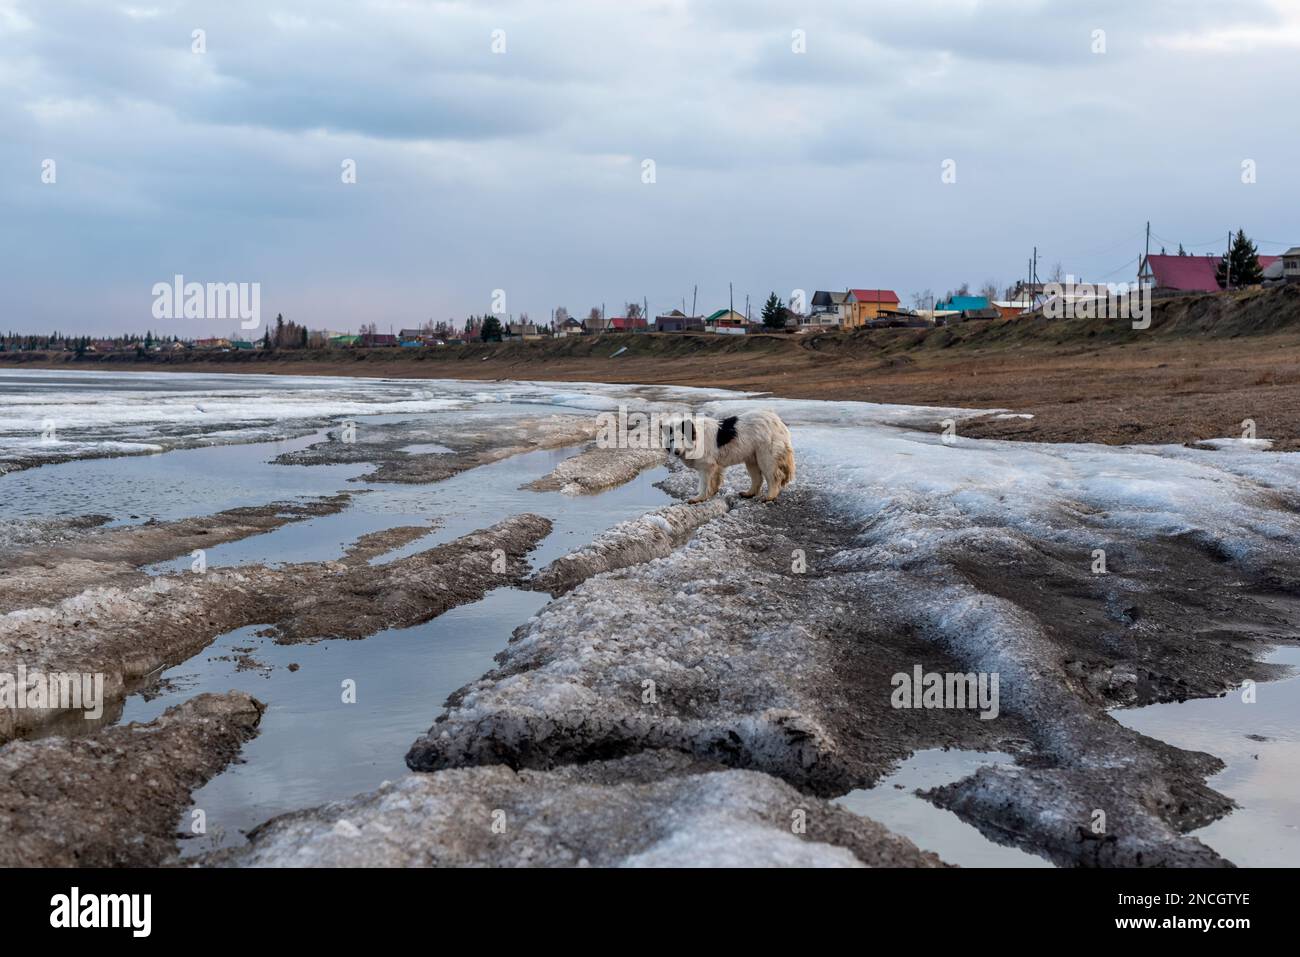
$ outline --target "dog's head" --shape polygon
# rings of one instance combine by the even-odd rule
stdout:
[[[662,446],[670,456],[683,460],[697,458],[701,454],[700,431],[693,416],[672,416],[661,423],[661,438]]]

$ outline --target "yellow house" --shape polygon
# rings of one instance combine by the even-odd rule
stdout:
[[[870,320],[879,318],[883,311],[893,312],[899,308],[900,301],[895,291],[884,289],[850,289],[844,303],[846,315],[842,324],[844,328],[860,327]]]

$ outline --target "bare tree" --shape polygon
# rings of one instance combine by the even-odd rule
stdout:
[[[1063,283],[1065,279],[1065,273],[1061,263],[1057,262],[1053,267],[1048,281],[1056,283]]]
[[[625,307],[625,314],[627,318],[636,319],[641,317],[642,313],[642,307],[640,303],[628,302]]]
[[[998,298],[998,293],[999,287],[997,281],[992,279],[987,279],[981,288],[980,295],[992,302]]]

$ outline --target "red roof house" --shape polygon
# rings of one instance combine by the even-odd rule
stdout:
[[[900,302],[898,295],[893,290],[883,289],[849,289],[845,302],[847,314],[843,325],[847,328],[858,327],[870,320],[878,318],[884,311],[895,312]]]
[[[1153,254],[1145,258],[1137,276],[1141,284],[1152,283],[1156,290],[1194,292],[1217,292],[1221,290],[1216,277],[1216,271],[1222,258],[1220,254],[1202,255],[1183,255]],[[1266,269],[1279,257],[1260,255],[1258,261],[1261,269]]]
[[[901,300],[894,291],[886,289],[850,289],[847,293],[858,302],[877,302],[898,304]]]
[[[609,320],[609,328],[611,331],[630,332],[642,332],[647,331],[648,327],[647,320],[643,317],[614,317]]]

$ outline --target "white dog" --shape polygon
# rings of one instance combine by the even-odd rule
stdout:
[[[739,493],[745,498],[757,497],[766,479],[767,489],[766,502],[774,501],[785,486],[794,480],[796,469],[790,432],[780,418],[772,411],[753,411],[719,420],[705,416],[691,416],[663,426],[665,442],[668,452],[696,470],[700,476],[699,493],[688,502],[697,504],[712,498],[720,488],[725,468],[744,463],[751,480],[750,491]]]

